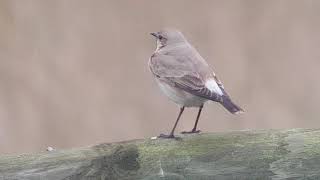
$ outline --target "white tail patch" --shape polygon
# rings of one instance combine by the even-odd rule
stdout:
[[[214,79],[211,79],[207,80],[205,84],[206,88],[207,88],[212,92],[214,92],[220,95],[223,95],[223,92],[222,91]]]

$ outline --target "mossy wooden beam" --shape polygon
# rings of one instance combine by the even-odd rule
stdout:
[[[68,180],[91,179],[117,179],[132,180],[137,179],[154,180],[158,179],[165,180],[181,180],[186,179],[190,180],[235,179],[239,180],[260,179],[320,179],[320,129],[293,129],[291,130],[277,130],[243,131],[223,133],[208,133],[197,135],[184,135],[175,140],[161,139],[138,140],[108,144],[103,144],[91,147],[71,150],[60,150],[29,155],[5,156],[0,156],[0,179],[35,179],[39,180],[46,179],[58,180],[63,179]]]

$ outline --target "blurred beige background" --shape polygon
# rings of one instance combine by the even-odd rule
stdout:
[[[214,69],[235,101],[246,109],[247,113],[240,116],[233,116],[217,104],[211,103],[205,106],[199,125],[203,131],[225,131],[247,129],[309,127],[313,128],[320,127],[320,82],[320,0],[251,0],[155,1],[55,0],[0,0],[0,153],[10,153],[33,152],[45,150],[48,145],[57,148],[68,148],[92,145],[98,143],[149,137],[171,129],[178,112],[178,107],[161,94],[147,66],[148,59],[155,48],[155,40],[148,34],[164,27],[174,27],[180,29]],[[196,115],[197,109],[187,109],[179,124],[178,131],[191,129]]]

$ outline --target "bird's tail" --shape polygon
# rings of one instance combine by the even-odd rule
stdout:
[[[244,110],[240,107],[231,101],[230,97],[226,96],[223,96],[222,102],[220,102],[227,110],[233,114],[239,114],[244,112]]]

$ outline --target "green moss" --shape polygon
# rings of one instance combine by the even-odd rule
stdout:
[[[4,174],[4,177],[10,177],[14,174],[17,180],[21,176],[27,175],[30,179],[40,177],[39,174],[52,174],[42,177],[59,177],[65,174],[66,179],[186,179],[253,179],[292,178],[301,177],[312,178],[319,177],[320,171],[320,131],[316,130],[295,130],[285,131],[267,130],[265,131],[249,131],[222,133],[215,133],[195,135],[185,135],[176,140],[161,139],[151,140],[152,139],[99,145],[94,147],[79,150],[61,151],[32,155],[8,157],[2,157],[0,161],[0,173]],[[64,167],[69,169],[61,171]]]
[[[180,173],[198,163],[201,164],[206,163],[209,169],[217,166],[217,163],[223,170],[223,166],[230,167],[231,171],[233,166],[235,170],[242,169],[243,174],[246,174],[250,171],[259,172],[261,174],[271,175],[272,173],[269,169],[271,163],[280,159],[285,156],[288,152],[285,141],[285,136],[281,134],[259,132],[261,133],[243,132],[237,132],[235,133],[230,133],[191,135],[185,136],[180,140],[165,140],[161,139],[153,140],[148,140],[143,143],[139,144],[138,148],[140,153],[139,160],[140,163],[143,168],[147,168],[151,166],[156,167],[160,166],[171,173]],[[159,168],[154,168],[153,173],[157,173]],[[173,156],[176,159],[172,159]]]
[[[304,152],[311,156],[320,156],[320,131],[315,132],[309,133],[307,132],[303,134]]]

